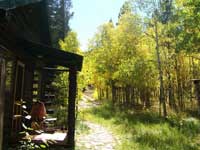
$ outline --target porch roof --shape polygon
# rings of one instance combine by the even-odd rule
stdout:
[[[38,2],[42,0],[0,0],[0,8],[4,8],[8,9],[13,8],[20,6],[26,5],[32,3]]]
[[[10,18],[6,16],[7,10],[0,8],[0,35],[1,33],[0,41],[0,45],[4,46],[17,55],[21,56],[24,58],[31,59],[32,57],[34,61],[39,60],[50,66],[52,65],[63,66],[69,68],[74,68],[78,71],[81,71],[83,59],[83,56],[57,49],[49,46],[50,42],[49,41],[49,32],[44,29],[49,28],[46,20],[43,25],[41,21],[46,17],[38,14],[39,10],[43,10],[42,7],[42,2],[34,4],[16,8],[9,10],[9,11],[16,15],[11,16],[17,16],[21,17],[25,15],[26,17],[22,18],[27,22],[16,22],[12,17]],[[24,13],[29,9],[33,9],[30,14]],[[30,17],[32,19],[26,19]],[[39,16],[39,20],[37,16]],[[33,21],[33,23],[29,22]]]
[[[23,45],[24,53],[29,56],[31,56],[37,59],[45,62],[46,64],[51,65],[56,65],[63,66],[69,68],[74,68],[78,71],[81,71],[83,59],[83,56],[76,54],[64,51],[64,50],[57,49],[43,44],[27,40],[22,40],[22,42],[21,44]]]

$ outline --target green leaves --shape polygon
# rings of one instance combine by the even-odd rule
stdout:
[[[77,37],[77,33],[72,31],[70,31],[64,39],[65,40],[61,40],[60,39],[59,44],[61,48],[62,49],[66,51],[74,53],[78,53],[80,51],[79,48],[79,42]]]
[[[199,27],[200,21],[200,16],[199,9],[200,3],[199,1],[177,0],[176,1],[177,8],[176,8],[174,16],[176,17],[176,20],[173,20],[172,24],[175,26],[176,26],[176,30],[173,33],[174,38],[176,38],[177,47],[177,51],[181,51],[184,50],[188,52],[198,52],[200,48],[199,44],[198,44],[200,41],[200,32],[199,34],[200,25]]]
[[[48,7],[48,12],[49,26],[51,36],[51,40],[54,47],[59,48],[59,44],[58,43],[60,39],[64,39],[65,37],[65,32],[66,34],[69,30],[69,21],[73,14],[70,10],[71,6],[71,0],[49,0],[47,1]]]
[[[157,76],[154,76],[155,71],[150,70],[155,69],[154,64],[148,62],[149,59],[153,59],[152,49],[150,48],[155,48],[148,46],[153,43],[149,38],[144,36],[142,29],[141,18],[137,15],[135,15],[130,11],[123,7],[120,14],[118,25],[114,26],[112,22],[106,23],[99,27],[99,31],[97,33],[93,38],[90,43],[90,52],[87,56],[89,58],[86,63],[92,62],[94,67],[93,76],[94,82],[98,88],[99,87],[104,88],[108,86],[112,86],[110,81],[114,81],[118,86],[135,85],[138,87],[145,86],[147,87],[151,85],[157,86],[157,84],[150,84],[156,80]],[[128,6],[127,4],[127,9],[129,9]]]

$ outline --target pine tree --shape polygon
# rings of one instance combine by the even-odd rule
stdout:
[[[70,29],[69,25],[69,21],[70,19],[73,15],[74,14],[70,12],[70,9],[72,5],[71,2],[71,0],[49,0],[48,3],[49,17],[50,31],[51,35],[52,45],[57,48],[59,47],[59,45],[58,43],[59,39],[63,39],[62,40],[66,37],[65,36]]]

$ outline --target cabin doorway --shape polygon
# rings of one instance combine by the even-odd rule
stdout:
[[[15,83],[14,88],[14,100],[13,117],[13,123],[12,130],[13,128],[13,133],[16,134],[21,131],[22,121],[22,107],[24,86],[24,78],[25,66],[22,62],[18,61],[16,65]]]

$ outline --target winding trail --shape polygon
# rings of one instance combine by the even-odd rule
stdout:
[[[76,140],[76,150],[115,150],[116,140],[114,137],[111,132],[110,132],[104,127],[98,124],[94,123],[90,121],[82,121],[82,124],[88,127],[89,129],[89,133],[87,134],[83,134],[77,135]],[[79,105],[79,109],[81,110],[86,109],[93,107],[97,107],[102,104],[95,102],[95,101],[92,97],[93,90],[87,90],[84,94],[82,100]]]

